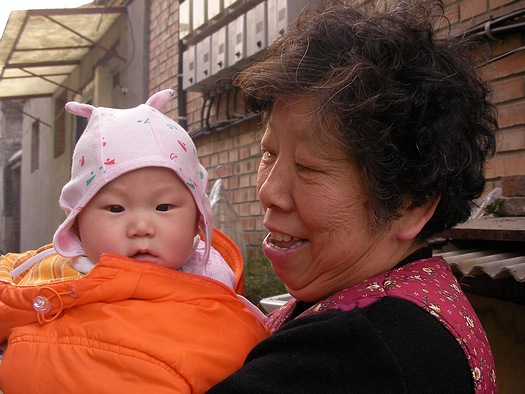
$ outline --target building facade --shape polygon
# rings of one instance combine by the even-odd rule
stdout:
[[[296,16],[303,5],[317,0],[182,0],[95,1],[90,7],[98,8],[96,25],[108,18],[110,9],[121,9],[121,15],[112,19],[96,42],[90,42],[80,23],[65,18],[63,22],[78,30],[68,50],[56,56],[61,59],[47,62],[55,71],[37,79],[25,89],[9,95],[10,73],[21,72],[12,55],[5,63],[0,82],[0,96],[4,99],[24,99],[22,133],[20,215],[20,249],[32,248],[50,240],[55,228],[63,220],[63,214],[56,206],[61,187],[68,180],[72,148],[83,126],[82,122],[63,111],[63,104],[70,100],[88,102],[96,106],[131,107],[143,102],[152,94],[162,89],[173,88],[177,97],[163,110],[187,129],[194,139],[201,159],[210,176],[209,190],[218,178],[222,179],[227,198],[241,222],[247,257],[260,258],[261,254],[259,245],[266,233],[262,223],[262,210],[256,194],[256,174],[259,160],[260,118],[246,111],[239,93],[231,83],[231,75],[260,55],[282,27]],[[503,176],[524,174],[525,168],[525,60],[523,25],[524,0],[446,0],[447,15],[455,32],[478,35],[489,43],[491,63],[480,66],[481,73],[492,85],[494,102],[498,105],[500,130],[498,152],[487,168],[488,190],[498,186]],[[19,53],[4,33],[0,45],[4,51],[12,47],[12,54],[29,53],[25,47]],[[39,36],[23,30],[20,38],[36,40],[35,52],[46,31]],[[68,61],[75,46],[88,49],[75,61]],[[65,29],[55,27],[55,33],[64,38]],[[3,223],[10,222],[3,207]],[[44,25],[35,25],[34,30],[49,28]],[[57,74],[66,75],[57,84]],[[1,246],[7,244],[4,230]],[[13,15],[9,21],[16,27]]]
[[[0,208],[0,248],[10,251],[29,250],[51,242],[55,230],[65,217],[58,205],[59,195],[64,184],[69,180],[73,148],[87,122],[85,118],[77,118],[65,111],[64,103],[74,100],[96,105],[121,108],[132,107],[144,102],[148,96],[147,84],[149,60],[147,49],[149,33],[149,14],[146,2],[136,1],[125,7],[121,3],[111,7],[94,6],[71,9],[17,11],[12,13],[0,42],[2,69],[0,77],[0,95],[3,100],[0,122],[2,140],[0,162],[3,172],[0,181],[2,196]],[[18,124],[13,122],[12,112],[18,116]]]
[[[206,38],[206,28],[212,36],[216,30],[212,27],[220,23],[217,18],[202,23],[193,37],[181,36],[178,22],[184,9],[184,2],[188,6],[189,1],[150,0],[151,12],[149,86],[150,93],[169,87],[177,89],[179,99],[172,102],[168,114],[176,119],[181,117],[194,137],[200,157],[210,174],[210,185],[218,178],[223,179],[228,199],[241,219],[248,256],[256,258],[261,256],[259,245],[266,233],[262,223],[262,211],[255,192],[256,176],[260,153],[259,142],[261,127],[258,119],[245,113],[229,78],[220,73],[209,82],[195,88],[180,89],[180,75],[186,67],[176,63],[184,59],[180,52]],[[490,81],[493,92],[493,100],[498,106],[500,130],[498,152],[487,168],[487,191],[499,186],[502,177],[525,173],[525,51],[520,51],[525,41],[523,27],[513,26],[523,17],[525,4],[524,0],[446,0],[447,15],[455,32],[466,32],[482,36],[490,45],[492,63],[480,67],[483,77]],[[286,4],[295,11],[299,8],[294,1],[279,1],[280,5]],[[249,9],[255,8],[261,1],[256,0],[250,2],[236,1],[224,3],[251,3]],[[268,10],[272,1],[267,1]],[[229,18],[223,25],[230,23]]]

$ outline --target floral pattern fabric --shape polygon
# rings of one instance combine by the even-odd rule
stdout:
[[[351,287],[343,290],[317,303],[298,316],[298,318],[323,312],[329,310],[349,311],[358,308],[362,308],[384,297],[396,297],[412,302],[438,320],[455,338],[463,350],[471,369],[476,393],[497,393],[495,367],[493,357],[485,332],[472,306],[461,289],[448,264],[443,258],[438,256],[428,259],[419,260],[370,278]],[[295,300],[293,299],[269,316],[266,323],[273,333],[289,320],[295,305]]]

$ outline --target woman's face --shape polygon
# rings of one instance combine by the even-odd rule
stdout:
[[[312,107],[310,103],[298,101],[290,103],[278,101],[271,114],[261,142],[262,157],[258,172],[258,193],[265,212],[264,224],[270,233],[263,243],[263,251],[270,261],[275,272],[293,296],[304,301],[316,301],[391,267],[393,250],[386,253],[384,248],[390,248],[395,237],[390,229],[379,233],[371,229],[367,207],[368,198],[359,181],[357,172],[341,145],[328,137],[312,139],[307,136],[317,131],[309,129],[308,114]]]

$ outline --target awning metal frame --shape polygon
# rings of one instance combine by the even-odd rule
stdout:
[[[0,99],[16,99],[34,97],[45,97],[53,94],[56,89],[51,86],[60,87],[76,94],[81,92],[64,85],[64,78],[71,74],[70,68],[79,65],[86,54],[68,59],[42,59],[26,57],[30,60],[21,62],[14,60],[15,54],[36,52],[43,53],[54,51],[75,50],[88,50],[95,47],[120,60],[126,62],[125,58],[115,51],[102,45],[94,39],[83,34],[73,27],[57,19],[61,17],[85,15],[87,16],[100,15],[100,17],[95,36],[103,36],[120,15],[126,12],[126,7],[103,7],[95,6],[64,9],[50,9],[17,11],[13,23],[12,36],[0,39],[0,49],[4,50],[4,59],[0,59]],[[38,37],[32,48],[17,48],[26,34],[34,34],[35,31],[28,32],[28,26],[33,17],[45,18],[58,28],[51,33],[58,34],[63,28],[64,34],[70,34],[71,41],[75,37],[81,38],[78,45],[67,45],[61,46],[56,44],[50,45],[44,31],[42,37]],[[16,91],[6,92],[10,89],[2,89],[2,81],[13,84],[17,81],[28,83],[27,78],[44,81],[51,85],[40,85],[40,91],[34,92],[29,85],[23,89],[12,89]],[[113,19],[105,24],[105,29],[100,33],[98,29],[105,15],[111,15]],[[6,77],[6,73],[12,70],[19,70],[18,75]],[[49,68],[41,73],[29,69],[38,67]],[[64,68],[55,72],[48,69],[56,66]],[[25,13],[21,22],[22,13]]]

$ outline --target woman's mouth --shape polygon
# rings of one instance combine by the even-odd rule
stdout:
[[[264,242],[268,245],[275,248],[284,249],[290,249],[298,247],[304,244],[306,240],[291,236],[287,234],[275,232],[270,232],[267,236]]]

